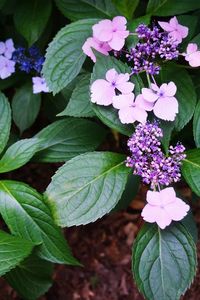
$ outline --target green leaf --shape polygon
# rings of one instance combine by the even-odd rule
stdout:
[[[172,132],[174,128],[174,122],[170,122],[161,120],[159,122],[159,126],[162,130],[163,134],[163,136],[161,140],[161,142],[166,154],[168,154],[168,150],[170,142]]]
[[[171,65],[163,65],[160,74],[160,78],[162,83],[173,81],[176,85],[177,87],[177,91],[175,97],[177,98],[179,105],[179,112],[176,117],[175,122],[175,128],[178,132],[179,131],[190,121],[194,113],[196,103],[196,99],[197,97],[195,91],[194,85],[187,71],[179,68],[174,65],[170,66]]]
[[[80,20],[78,19],[96,18],[100,18],[105,19],[119,14],[114,5],[113,5],[111,0],[106,0],[102,1],[96,0],[75,0],[77,1],[71,0],[55,0],[56,4],[59,9],[63,14],[66,17],[73,21]]]
[[[5,278],[8,282],[17,292],[23,299],[32,300],[38,299],[42,295],[51,287],[52,281],[51,277],[53,272],[53,266],[51,263],[41,259],[34,254],[33,254],[27,258],[22,262],[14,269],[5,275]]]
[[[70,83],[79,73],[84,62],[86,57],[82,50],[82,46],[87,38],[92,34],[92,26],[99,20],[95,19],[84,19],[67,25],[59,31],[53,40],[50,44],[47,50],[45,62],[42,71],[47,82],[47,84],[51,91],[55,94],[57,93]]]
[[[134,128],[133,125],[125,125],[120,122],[118,115],[118,111],[112,107],[111,106],[105,107],[100,105],[92,104],[92,107],[95,113],[100,120],[104,123],[111,128],[116,130],[123,134],[130,136],[133,132]],[[114,67],[116,71],[122,73],[130,73],[130,67],[123,63],[113,57],[106,57],[101,55],[97,55],[97,61],[94,66],[93,71],[91,78],[91,84],[96,80],[105,78],[105,75],[108,70]],[[135,88],[134,90],[136,94],[139,92],[140,85],[141,83],[138,78],[140,78],[135,76],[133,77],[133,81],[135,84]]]
[[[2,173],[17,169],[28,162],[36,152],[38,148],[40,140],[37,138],[32,138],[30,139],[24,139],[17,142],[11,145],[6,151],[2,157],[0,161],[0,173]]]
[[[17,5],[16,8],[14,15],[14,21],[16,28],[19,32],[27,41],[30,47],[34,42],[36,42],[43,32],[45,28],[51,13],[51,7],[52,9],[51,0],[33,0],[29,1],[25,0],[20,0]]]
[[[200,8],[200,2],[195,0],[189,0],[191,1],[185,0],[175,0],[177,1],[171,0],[149,0],[147,8],[147,13],[157,16],[171,16],[179,14],[184,13]]]
[[[193,121],[193,133],[195,142],[197,147],[200,148],[200,100],[199,100],[195,109],[195,111]]]
[[[7,144],[9,138],[11,123],[11,112],[10,105],[7,99],[4,94],[0,92],[0,153],[2,152]]]
[[[1,276],[8,272],[15,267],[28,256],[29,256],[33,249],[33,245],[31,242],[21,238],[17,237],[15,237],[9,234],[2,231],[0,231],[0,276]]]
[[[190,210],[186,216],[181,221],[181,222],[184,226],[189,232],[193,238],[193,239],[196,245],[198,241],[198,232],[197,225],[191,210]],[[182,196],[181,195],[181,199],[183,199],[184,200]]]
[[[66,108],[62,112],[58,114],[58,116],[62,116],[83,117],[91,117],[95,116],[95,114],[91,106],[89,89],[90,81],[90,74],[85,74],[87,75],[81,75],[80,80],[77,84],[72,94],[68,104]]]
[[[88,151],[93,151],[100,145],[104,138],[106,134],[106,130],[96,123],[88,120],[82,119],[71,118],[67,118],[55,122],[45,128],[35,136],[41,140],[40,147],[33,160],[45,162],[60,162],[68,160],[75,156]]]
[[[59,228],[55,225],[49,209],[43,200],[42,196],[36,191],[24,183],[13,181],[4,180],[0,182],[0,212],[3,218],[10,230],[13,234],[29,240],[36,245],[40,245],[37,250],[37,254],[42,258],[55,263],[63,263],[77,265],[78,263],[76,259],[72,255],[68,245],[64,238]]]
[[[20,130],[21,133],[28,128],[33,124],[39,112],[41,103],[41,94],[33,94],[33,91],[32,84],[29,83],[25,85],[18,89],[14,96],[12,101],[12,105],[13,119],[15,123]]]
[[[186,181],[194,193],[196,193],[199,197],[200,195],[200,149],[194,149],[186,152],[187,157],[183,160],[182,169],[182,173]]]
[[[80,155],[67,162],[57,171],[47,189],[45,194],[47,203],[48,203],[56,223],[62,227],[85,224],[95,221],[111,211],[115,207],[121,196],[126,184],[128,174],[131,170],[126,167],[124,161],[125,157],[123,155],[106,152],[94,152]]]
[[[138,287],[146,299],[163,300],[171,299],[175,300],[179,300],[181,296],[191,284],[195,275],[197,262],[196,259],[196,247],[192,237],[183,225],[175,223],[163,230],[153,224],[145,224],[137,237],[133,247],[132,262],[132,268],[135,280]]]
[[[116,6],[120,13],[126,17],[126,18],[131,19],[135,10],[139,3],[139,0],[122,0],[124,1],[118,0],[113,0],[113,2]]]

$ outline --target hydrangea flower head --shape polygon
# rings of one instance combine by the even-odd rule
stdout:
[[[0,77],[1,79],[5,79],[9,77],[11,74],[15,72],[15,62],[2,55],[0,55]]]
[[[184,53],[185,57],[185,60],[188,61],[190,66],[195,67],[199,67],[200,65],[200,50],[199,52],[197,44],[193,43],[189,43],[186,50],[186,53]]]
[[[161,119],[168,121],[172,121],[175,119],[176,115],[178,112],[178,102],[176,98],[173,96],[175,95],[177,90],[176,85],[172,82],[162,84],[159,88],[156,84],[151,84],[151,88],[142,88],[142,95],[143,99],[147,102],[154,103],[152,109],[155,115],[156,116]]]
[[[103,54],[107,56],[108,55],[110,50],[112,50],[112,49],[108,44],[107,42],[103,42],[93,37],[89,37],[85,42],[82,47],[83,52],[88,56],[91,58],[94,63],[96,62],[96,58],[94,52],[91,50],[94,49]]]
[[[143,209],[141,214],[144,220],[148,222],[152,223],[156,222],[161,229],[163,229],[167,226],[173,221],[179,221],[183,219],[187,214],[190,208],[189,207],[185,202],[178,198],[176,196],[174,189],[171,187],[163,189],[159,192],[155,191],[150,191],[150,189],[147,193],[147,203]]]
[[[126,124],[133,123],[136,121],[137,121],[144,124],[145,123],[147,118],[147,114],[146,112],[140,104],[142,102],[138,101],[138,97],[134,102],[134,94],[132,93],[128,94],[124,94],[118,95],[113,97],[113,107],[119,109],[119,112],[118,112],[121,123]]]
[[[128,73],[122,74],[118,74],[116,70],[115,69],[111,69],[107,71],[106,75],[106,79],[101,79],[95,80],[92,84],[90,89],[91,91],[91,102],[101,105],[107,106],[113,103],[113,98],[116,94],[116,90],[117,90],[124,94],[128,94],[132,92],[134,88],[134,84],[128,81],[130,77]]]
[[[115,16],[112,21],[107,19],[101,21],[93,26],[93,36],[97,39],[102,42],[107,42],[110,47],[114,50],[118,51],[122,49],[125,43],[125,38],[129,35],[129,31],[127,30],[126,29],[126,25],[127,21],[125,17],[119,16]]]
[[[36,94],[42,92],[49,92],[49,89],[44,78],[42,77],[34,77],[32,78],[33,86],[33,93]]]
[[[172,17],[169,22],[158,22],[158,23],[161,27],[163,29],[169,33],[169,36],[173,38],[173,40],[178,41],[176,42],[181,43],[183,38],[185,38],[188,34],[188,27],[184,26],[179,24],[177,19],[176,17]]]
[[[6,58],[11,59],[12,57],[13,52],[15,51],[14,44],[12,39],[9,39],[4,42],[0,42],[0,54],[5,56]]]

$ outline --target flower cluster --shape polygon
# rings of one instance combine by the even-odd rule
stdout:
[[[132,156],[127,157],[126,166],[134,168],[133,173],[138,175],[142,177],[143,183],[150,184],[153,189],[159,186],[167,186],[174,182],[178,182],[181,176],[180,171],[181,161],[185,158],[185,154],[183,153],[185,149],[183,145],[178,144],[174,147],[170,146],[169,151],[170,156],[166,157],[161,148],[161,144],[160,140],[162,136],[162,130],[158,126],[157,122],[151,123],[147,122],[145,125],[139,124],[136,128],[135,132],[129,140],[128,142],[128,146]]]
[[[12,55],[15,49],[14,46],[12,39],[9,39],[4,42],[1,41],[0,44],[0,78],[3,79],[5,79],[12,75],[11,74],[15,72],[15,62],[12,58]]]

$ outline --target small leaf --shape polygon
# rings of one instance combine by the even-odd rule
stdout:
[[[184,13],[200,8],[200,2],[195,0],[189,0],[191,1],[185,0],[175,0],[177,1],[171,0],[149,0],[147,8],[147,13],[151,14],[155,16],[171,16],[179,14]]]
[[[193,120],[193,133],[195,142],[197,147],[200,148],[200,100],[199,100],[196,106]]]
[[[25,0],[19,0],[15,10],[14,17],[14,21],[16,28],[19,32],[27,41],[30,47],[34,42],[36,42],[42,33],[45,28],[51,13],[51,7],[52,9],[51,0],[33,0],[29,1]]]
[[[62,227],[85,224],[95,221],[111,211],[116,205],[120,198],[125,187],[129,171],[131,170],[124,165],[124,156],[119,154],[104,152],[94,152],[80,155],[72,159],[63,165],[52,178],[52,180],[46,191],[46,200],[50,207],[56,223]]]
[[[22,262],[14,269],[5,275],[5,278],[8,282],[17,292],[24,299],[29,300],[33,300],[37,299],[45,293],[50,288],[52,284],[52,280],[51,278],[53,270],[53,266],[51,263],[41,259],[34,254],[32,254]]]
[[[66,118],[55,122],[45,128],[35,136],[41,140],[39,151],[33,159],[37,161],[48,162],[60,162],[68,160],[75,156],[88,151],[93,151],[100,145],[104,138],[106,134],[106,130],[97,124],[91,121],[83,119],[70,118]]]
[[[86,57],[82,50],[82,46],[87,38],[92,34],[92,26],[99,20],[95,19],[84,19],[67,25],[59,31],[53,40],[50,44],[47,50],[45,62],[42,71],[47,82],[47,84],[51,91],[55,94],[57,93],[65,87],[77,76],[81,69]]]
[[[186,152],[186,159],[183,160],[182,169],[182,173],[186,181],[190,187],[193,191],[195,193],[199,196],[200,196],[200,149],[194,149]]]
[[[40,140],[37,138],[33,138],[29,139],[25,139],[18,141],[10,146],[6,151],[0,161],[0,173],[8,172],[9,171],[14,170],[22,166],[28,162],[36,152],[38,148]]]
[[[191,284],[195,275],[197,263],[196,256],[196,247],[192,237],[183,225],[176,222],[164,230],[162,230],[154,224],[145,224],[137,237],[133,247],[132,264],[132,268],[135,280],[138,287],[146,299],[163,300],[170,299],[179,300],[186,290]]]
[[[10,105],[7,99],[3,93],[0,93],[0,153],[2,152],[7,144],[9,138],[11,123],[11,112]]]
[[[31,242],[21,238],[13,236],[2,231],[0,231],[0,276],[1,276],[8,272],[15,267],[28,256],[29,256],[33,249],[33,245]]]
[[[77,84],[72,94],[68,104],[66,108],[62,112],[58,114],[58,116],[62,116],[83,117],[91,117],[95,116],[95,114],[91,107],[90,96],[89,86],[90,84],[90,74],[85,74],[87,75],[82,75],[79,80],[80,80]]]
[[[120,13],[126,17],[126,18],[131,19],[135,10],[137,7],[139,3],[139,0],[122,0],[124,1],[118,0],[113,0],[113,2],[116,6]]]
[[[21,89],[18,89],[14,96],[12,101],[12,105],[13,119],[15,123],[20,130],[21,134],[25,130],[29,128],[34,122],[39,112],[41,103],[41,95],[39,94],[33,94],[33,90],[32,86],[33,85],[28,83],[20,88]]]
[[[94,18],[100,18],[105,19],[119,14],[114,5],[113,5],[111,0],[106,0],[102,1],[96,0],[75,0],[77,1],[71,0],[55,0],[56,4],[59,9],[63,14],[66,17],[73,21],[81,19]]]

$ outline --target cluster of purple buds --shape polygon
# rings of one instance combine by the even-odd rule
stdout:
[[[14,52],[12,58],[18,65],[20,70],[29,73],[32,71],[37,71],[35,72],[40,73],[44,62],[44,56],[42,56],[39,50],[36,46],[32,46],[26,51],[27,50],[23,47],[18,47]]]
[[[136,74],[142,71],[145,71],[151,75],[155,75],[159,74],[160,68],[157,62],[160,59],[170,60],[178,58],[179,53],[178,49],[178,44],[167,32],[163,32],[159,27],[155,26],[151,29],[147,26],[141,23],[135,30],[139,39],[139,40],[135,47],[131,48],[129,53],[126,56],[129,62],[133,63],[132,74]]]
[[[163,136],[161,128],[159,128],[157,122],[151,123],[147,122],[145,125],[141,124],[137,125],[135,132],[132,136],[128,141],[128,146],[132,156],[127,157],[126,166],[134,169],[133,174],[141,176],[143,183],[150,184],[153,189],[157,186],[161,185],[163,186],[167,186],[174,182],[179,181],[181,176],[180,171],[181,162],[186,156],[183,152],[185,151],[185,147],[182,144],[178,143],[175,147],[171,146],[169,148],[169,156],[166,157],[161,148],[161,144],[160,140]]]

